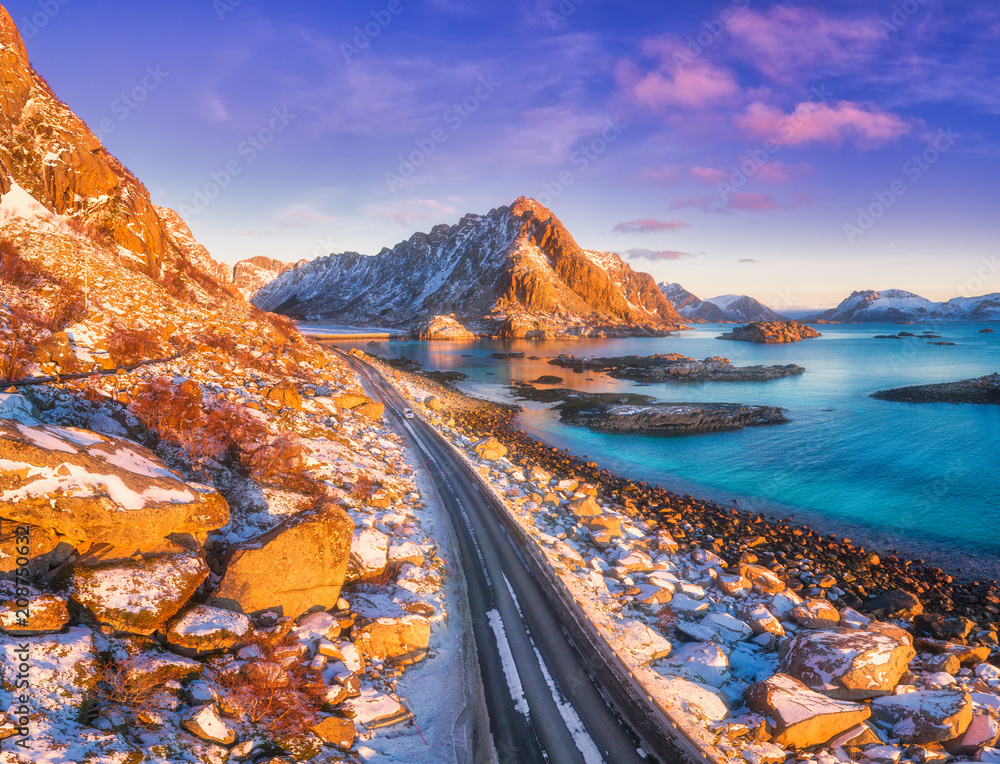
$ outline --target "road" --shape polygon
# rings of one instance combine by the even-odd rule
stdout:
[[[529,565],[494,512],[493,502],[432,428],[419,418],[406,419],[401,415],[407,404],[372,368],[354,358],[342,356],[361,374],[390,415],[394,415],[424,460],[440,501],[449,513],[456,531],[468,593],[473,627],[495,749],[501,764],[530,764],[535,761],[556,764],[628,764],[651,761],[650,751],[669,752],[663,759],[678,763],[683,758],[662,740],[642,746],[646,757],[639,753],[640,740],[607,698],[608,676],[595,677],[594,656],[581,656],[553,606],[552,593],[532,574]]]

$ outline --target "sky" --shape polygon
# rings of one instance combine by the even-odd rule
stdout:
[[[617,251],[634,267],[706,297],[729,293],[750,294],[777,309],[833,306],[854,290],[902,288],[935,300],[1000,291],[998,176],[1000,165],[1000,8],[991,0],[820,0],[793,2],[670,0],[357,1],[174,0],[169,3],[67,0],[17,0],[4,3],[26,40],[32,63],[59,95],[148,187],[156,203],[178,209],[215,258],[228,263],[259,254],[293,262],[343,250],[373,254],[421,231],[530,196],[550,207],[584,248]]]

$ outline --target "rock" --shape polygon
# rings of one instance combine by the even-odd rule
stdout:
[[[327,743],[340,750],[347,751],[353,746],[356,736],[356,728],[354,722],[350,720],[332,716],[327,716],[312,727],[311,731]]]
[[[127,559],[139,550],[145,553],[161,551],[166,543],[172,552],[180,549],[164,540],[173,534],[200,534],[223,527],[229,520],[228,506],[215,489],[183,481],[150,451],[134,442],[88,431],[48,425],[33,427],[0,419],[0,466],[0,492],[0,518],[48,529],[59,534],[61,541],[85,551],[97,545],[108,545],[114,552],[102,551],[102,560]]]
[[[807,632],[791,639],[785,646],[781,662],[782,670],[802,681],[811,688],[821,691],[831,697],[844,700],[861,700],[888,695],[899,681],[915,654],[908,634],[899,629],[887,626],[878,631],[858,631],[839,628],[828,631]]]
[[[840,621],[840,614],[837,610],[827,599],[808,599],[794,609],[792,614],[796,622],[803,627],[809,629],[828,629],[836,627]]]
[[[675,652],[665,659],[664,664],[688,679],[715,687],[720,687],[727,678],[729,666],[729,661],[725,652],[714,642],[696,642],[683,645]]]
[[[708,603],[694,598],[685,593],[678,593],[673,596],[671,603],[671,610],[677,613],[688,615],[707,610],[708,608]]]
[[[785,630],[776,617],[762,604],[756,604],[743,610],[742,614],[745,620],[756,635],[767,633],[780,637],[785,635]]]
[[[772,738],[775,743],[797,749],[824,744],[832,738],[854,727],[869,718],[871,712],[866,705],[832,699],[810,689],[799,680],[786,674],[777,674],[764,681],[759,682],[749,687],[745,694],[749,709],[768,717],[775,726],[775,733]]]
[[[167,624],[165,635],[167,642],[176,652],[189,657],[202,656],[215,652],[229,650],[251,633],[251,625],[249,619],[243,614],[206,605],[198,605],[187,610],[174,618]]]
[[[862,762],[870,762],[870,764],[898,764],[904,752],[901,748],[895,746],[885,745],[873,745],[865,748],[864,753],[861,759]]]
[[[763,567],[752,565],[741,565],[739,571],[741,576],[747,579],[756,593],[774,595],[786,590],[786,584],[778,578],[773,572]]]
[[[398,564],[409,563],[417,567],[423,566],[424,560],[424,554],[422,549],[416,544],[407,540],[393,540],[388,547],[388,562]]]
[[[343,410],[352,410],[364,405],[373,402],[367,395],[346,393],[336,396],[334,400],[337,407]]]
[[[283,615],[294,618],[316,606],[326,609],[332,608],[337,602],[347,569],[354,529],[354,523],[343,510],[333,504],[326,504],[317,509],[296,515],[272,531],[245,542],[230,547],[225,560],[225,571],[212,599],[214,605],[250,614],[272,609],[279,610]]]
[[[385,570],[388,560],[389,536],[375,527],[355,529],[352,535],[352,539],[349,562],[345,581],[354,581],[372,575],[380,573]]]
[[[778,618],[790,621],[795,619],[793,618],[794,609],[803,603],[803,599],[792,590],[786,590],[773,596],[771,600],[771,604],[769,608]]]
[[[965,639],[971,632],[975,626],[975,622],[970,619],[958,616],[948,616],[937,614],[922,613],[915,617],[914,622],[917,628],[937,639],[942,640]]]
[[[476,336],[455,319],[453,315],[437,315],[429,317],[417,326],[417,333],[421,340],[440,340],[457,341],[474,340]]]
[[[809,338],[820,337],[820,333],[810,327],[795,321],[789,320],[776,322],[754,322],[742,327],[735,327],[732,331],[719,336],[718,339],[722,339],[771,344],[796,342]]]
[[[441,411],[444,407],[443,402],[436,396],[431,395],[426,398],[423,403],[424,403],[425,407],[433,411]]]
[[[972,702],[968,693],[949,690],[929,690],[875,698],[871,704],[873,721],[903,743],[925,744],[950,740],[962,735],[970,726],[973,716]]]
[[[923,606],[919,599],[912,593],[896,589],[887,591],[871,600],[866,605],[866,611],[883,618],[910,620],[923,612]]]
[[[37,580],[47,574],[51,568],[57,567],[68,561],[76,551],[73,544],[67,542],[52,529],[39,527],[28,524],[15,524],[0,521],[0,549],[11,549],[17,546],[27,546],[27,564],[22,570],[17,564],[20,555],[4,554],[0,556],[0,580],[13,580],[26,575],[29,581]],[[23,531],[18,531],[19,527],[27,530],[27,543]]]
[[[398,702],[386,695],[371,688],[364,688],[358,697],[346,701],[342,707],[346,715],[369,730],[391,726],[412,720],[412,714]]]
[[[717,580],[717,584],[724,594],[734,597],[745,597],[750,591],[751,585],[748,579],[738,575],[727,575],[720,575]]]
[[[354,409],[355,413],[368,419],[374,421],[378,421],[384,416],[385,408],[383,403],[379,402],[371,402],[360,406]]]
[[[59,632],[69,623],[69,615],[66,601],[63,597],[52,594],[27,595],[19,600],[11,600],[0,606],[0,630],[12,634],[28,636]]]
[[[592,518],[604,516],[605,511],[595,499],[594,497],[588,496],[584,498],[572,501],[567,505],[567,509],[572,513],[578,517],[585,518]]]
[[[183,716],[181,723],[182,728],[199,738],[206,741],[218,743],[224,745],[230,745],[235,742],[235,732],[219,714],[214,702],[206,705],[194,708]]]
[[[96,622],[115,631],[149,636],[158,630],[181,609],[208,576],[209,569],[203,558],[177,554],[100,565],[92,567],[75,566],[72,573],[71,599],[85,608]]]
[[[914,645],[923,650],[937,654],[950,654],[955,656],[963,666],[980,664],[988,660],[990,656],[990,648],[984,645],[978,646],[959,644],[926,638],[917,638]]]
[[[97,683],[99,677],[97,652],[94,644],[93,633],[89,628],[71,627],[64,633],[32,637],[14,636],[0,636],[0,682],[8,699],[13,688],[13,681],[20,672],[19,666],[24,663],[25,646],[30,657],[30,689],[30,697],[35,719],[43,715],[49,722],[58,719],[75,722],[89,693]]]
[[[746,639],[754,632],[747,623],[728,614],[722,613],[712,613],[702,618],[701,625],[710,629],[713,634],[712,640],[725,644],[732,644]]]
[[[884,741],[877,731],[869,722],[865,722],[831,739],[826,745],[830,748],[863,747],[870,745],[883,745]]]
[[[932,657],[925,661],[925,667],[928,671],[939,672],[944,672],[950,675],[956,675],[961,668],[961,662],[957,656],[949,653],[943,653]]]
[[[672,648],[670,642],[640,621],[632,620],[612,626],[617,634],[618,640],[622,647],[643,663],[647,663],[668,656]]]
[[[286,385],[268,389],[265,393],[266,399],[277,402],[281,407],[299,410],[302,408],[302,395],[293,387]]]
[[[389,661],[399,665],[407,666],[423,660],[429,647],[430,623],[427,618],[413,613],[400,616],[387,616],[362,620],[356,624],[352,633],[352,639],[359,652],[373,662]]]
[[[1000,722],[995,714],[980,710],[973,713],[972,720],[964,733],[952,740],[945,743],[946,750],[953,755],[973,755],[982,747],[992,747],[1000,737]]]
[[[474,447],[475,452],[483,459],[487,461],[495,461],[506,456],[508,452],[506,447],[495,438],[491,438],[478,442]]]

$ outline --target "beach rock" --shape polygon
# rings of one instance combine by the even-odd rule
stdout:
[[[354,743],[356,736],[356,728],[353,721],[333,716],[327,716],[311,727],[311,731],[325,742],[342,751],[350,750]]]
[[[353,410],[363,405],[372,403],[371,398],[364,394],[347,393],[336,396],[334,400],[337,407],[344,411]]]
[[[630,620],[613,626],[622,647],[643,663],[648,663],[666,657],[672,651],[671,643],[644,623],[636,620]]]
[[[789,621],[794,620],[794,612],[795,608],[802,604],[803,600],[795,591],[786,590],[774,595],[771,600],[770,609],[778,618]]]
[[[225,557],[225,571],[211,601],[215,606],[251,614],[273,609],[288,617],[295,618],[314,607],[329,609],[336,605],[346,574],[355,524],[340,507],[327,503],[317,509],[298,514],[273,530],[248,541],[231,546]]]
[[[742,609],[741,614],[752,630],[756,635],[767,633],[777,636],[784,636],[785,632],[784,628],[775,616],[762,604],[759,603]]]
[[[676,672],[690,680],[703,683],[715,687],[720,687],[727,678],[729,666],[728,656],[715,642],[695,642],[683,645],[664,661],[664,666],[669,667],[672,673]]]
[[[478,443],[473,447],[478,456],[487,461],[495,461],[506,456],[508,452],[505,446],[499,442],[496,438],[488,438]]]
[[[400,616],[386,616],[370,619],[364,619],[355,625],[351,636],[359,652],[373,662],[390,661],[399,665],[409,665],[423,660],[427,653],[430,635],[430,623],[427,618],[412,613]]]
[[[966,639],[975,626],[975,622],[970,619],[958,616],[948,616],[931,613],[923,613],[915,616],[914,623],[919,630],[939,640]]]
[[[866,764],[898,764],[905,751],[900,747],[888,745],[872,745],[865,748],[860,761]]]
[[[19,599],[9,601],[0,606],[0,630],[10,634],[28,636],[59,632],[70,621],[66,601],[63,597],[52,594],[32,594]]]
[[[946,750],[953,755],[973,755],[981,748],[994,746],[1000,736],[1000,725],[996,713],[983,710],[973,712],[972,720],[966,730],[959,736],[952,740],[945,743]]]
[[[783,647],[782,670],[802,681],[808,686],[833,698],[844,700],[861,700],[888,695],[899,681],[915,654],[909,634],[897,628],[886,626],[879,630],[865,631],[838,628],[828,631],[812,631],[794,637]]]
[[[724,594],[733,597],[744,597],[749,593],[751,586],[749,580],[742,576],[725,574],[727,575],[720,575],[717,580],[717,584]]]
[[[836,627],[840,621],[840,613],[827,599],[807,599],[791,612],[796,622],[803,627],[809,629],[830,629]]]
[[[777,674],[764,681],[759,682],[748,688],[745,694],[747,704],[750,709],[767,717],[775,727],[773,742],[792,748],[804,748],[825,743],[839,734],[854,727],[869,718],[871,712],[866,705],[832,699],[810,689],[799,680],[786,674]]]
[[[228,746],[235,742],[235,732],[221,716],[213,702],[206,705],[193,708],[181,718],[181,726],[196,737],[209,742],[213,742]]]
[[[867,721],[836,736],[827,742],[826,746],[832,749],[838,748],[874,746],[883,745],[885,741],[879,732]]]
[[[760,594],[764,594],[775,595],[785,590],[787,585],[775,574],[766,568],[753,565],[741,565],[739,571],[741,575],[749,581],[754,591]]]
[[[413,542],[406,540],[394,540],[389,544],[388,551],[388,560],[390,563],[401,564],[408,563],[418,567],[422,566],[425,558],[422,548]]]
[[[965,733],[973,719],[973,706],[969,693],[950,690],[926,690],[898,695],[875,698],[871,704],[873,721],[903,743],[926,744],[951,740]]]
[[[967,645],[926,638],[918,638],[913,642],[917,648],[936,654],[949,654],[955,656],[963,666],[978,665],[988,660],[991,653],[989,646],[983,645]]]
[[[475,335],[467,329],[452,315],[437,315],[428,317],[417,326],[416,330],[420,339],[427,340],[465,341],[475,339]]]
[[[914,594],[897,589],[887,591],[871,600],[866,605],[865,610],[879,617],[894,619],[910,620],[923,612],[923,606],[919,599]]]
[[[377,729],[397,725],[411,720],[412,716],[410,712],[397,701],[387,695],[372,688],[364,688],[359,695],[345,702],[341,707],[344,714],[358,724],[369,730]]]
[[[425,398],[423,402],[426,408],[433,411],[441,411],[444,407],[443,402],[436,396],[431,395]]]
[[[165,636],[167,642],[175,652],[188,657],[202,656],[232,648],[251,633],[251,625],[249,619],[243,614],[206,605],[198,605],[174,617],[167,625]]]
[[[138,559],[89,567],[77,565],[72,571],[71,599],[82,606],[96,623],[114,631],[149,636],[158,630],[181,609],[208,576],[209,569],[203,558],[179,554]]]
[[[35,427],[0,419],[0,517],[15,523],[27,523],[59,534],[59,541],[77,548],[82,553],[99,546],[101,562],[129,558],[137,551],[147,552],[180,550],[165,540],[173,534],[200,534],[223,527],[229,520],[228,505],[218,492],[204,485],[184,482],[149,450],[132,441],[74,428],[47,425]]]
[[[570,502],[567,506],[568,510],[578,517],[585,518],[598,517],[602,516],[606,513],[593,497],[589,496]]]

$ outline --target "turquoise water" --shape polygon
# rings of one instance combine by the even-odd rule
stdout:
[[[731,432],[673,438],[604,434],[559,424],[557,415],[540,404],[526,404],[521,426],[547,443],[590,458],[619,474],[656,483],[677,491],[729,502],[738,498],[739,507],[800,520],[826,532],[838,531],[872,548],[895,549],[980,578],[1000,578],[1000,475],[995,465],[1000,436],[1000,407],[944,404],[905,404],[871,400],[869,393],[886,388],[963,379],[1000,371],[1000,334],[979,334],[985,323],[916,325],[861,324],[820,326],[823,337],[789,345],[755,345],[714,339],[727,327],[707,324],[673,337],[653,339],[588,340],[575,342],[483,341],[472,343],[387,342],[364,349],[416,359],[427,369],[461,370],[471,378],[463,387],[480,396],[508,401],[505,385],[512,379],[531,380],[543,374],[561,375],[572,388],[590,390],[626,390],[650,394],[663,401],[713,401],[776,405],[787,409],[789,424]],[[763,383],[666,383],[644,386],[591,373],[577,374],[545,363],[559,353],[604,356],[677,352],[697,358],[721,355],[739,365],[797,363],[808,370],[801,376]],[[875,340],[873,335],[932,330],[956,346],[936,346],[923,339]],[[542,359],[488,359],[489,352],[522,351]]]

